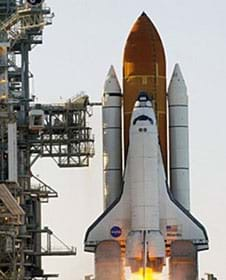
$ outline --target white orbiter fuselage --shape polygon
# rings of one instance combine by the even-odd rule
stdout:
[[[142,266],[145,260],[145,266],[151,267],[156,271],[161,271],[168,250],[172,241],[177,240],[191,240],[198,250],[204,250],[208,248],[208,240],[206,232],[203,226],[180,204],[173,198],[168,187],[160,149],[157,124],[155,114],[151,102],[145,93],[140,93],[135,105],[132,115],[130,127],[129,146],[123,183],[122,193],[89,228],[86,234],[85,243],[85,251],[94,252],[96,247],[101,241],[108,240],[114,240],[118,241],[120,245],[125,246],[125,252],[127,263],[134,269]]]

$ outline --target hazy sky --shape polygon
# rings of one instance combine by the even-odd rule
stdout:
[[[226,30],[225,15],[226,5],[224,0],[189,0],[162,0],[154,1],[142,0],[136,1],[130,0],[66,0],[48,0],[48,4],[55,14],[54,24],[46,28],[44,35],[44,44],[33,51],[31,57],[31,70],[35,75],[34,88],[40,102],[51,102],[55,103],[67,99],[81,91],[87,92],[92,101],[100,101],[104,80],[110,64],[114,64],[121,82],[123,50],[127,36],[134,22],[144,9],[159,30],[165,49],[167,61],[168,82],[175,63],[179,62],[189,90],[190,148],[191,183],[192,213],[205,225],[209,235],[210,243],[210,250],[199,255],[200,265],[200,277],[206,272],[214,272],[220,280],[226,279],[226,227],[225,223],[226,203],[226,120],[225,116],[226,92],[225,88],[226,74]],[[102,211],[102,199],[101,118],[100,109],[95,109],[93,117],[89,120],[96,138],[95,146],[96,154],[89,168],[81,169],[58,169],[52,160],[40,160],[33,170],[34,174],[39,174],[42,179],[59,192],[60,198],[52,201],[47,205],[43,205],[43,226],[48,225],[61,238],[67,243],[76,246],[78,250],[78,256],[74,257],[44,259],[44,266],[47,273],[59,272],[62,280],[78,280],[83,279],[85,274],[93,273],[93,254],[83,253],[83,243],[85,231],[91,223]]]

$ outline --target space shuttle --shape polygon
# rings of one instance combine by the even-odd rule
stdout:
[[[145,62],[141,63],[142,67],[137,67],[137,61],[142,60],[136,58],[136,51],[146,51],[146,45],[151,46],[149,35],[153,37],[153,30],[157,32],[144,12],[136,23],[127,41],[124,57],[124,91],[123,95],[114,69],[112,65],[105,81],[103,99],[103,146],[105,209],[102,215],[88,228],[85,238],[85,251],[95,253],[99,244],[104,241],[114,241],[118,243],[121,249],[126,265],[130,267],[132,272],[138,271],[140,267],[149,267],[156,272],[161,272],[166,262],[166,258],[171,256],[171,244],[178,240],[190,241],[198,251],[208,250],[208,238],[205,228],[190,212],[190,198],[188,144],[188,106],[187,89],[179,65],[175,66],[169,86],[168,94],[163,95],[168,104],[169,134],[170,143],[167,149],[167,135],[163,109],[165,105],[159,105],[159,95],[164,93],[163,75],[160,82],[156,81],[160,75],[153,79],[154,73],[150,73],[154,70],[148,66],[145,71]],[[138,50],[134,49],[135,39],[141,37],[135,32],[140,32],[142,36],[147,32],[145,39],[147,44],[143,41],[144,49]],[[156,61],[154,65],[163,64],[164,54],[158,55],[160,61]],[[167,169],[167,152],[170,158],[169,167]],[[126,70],[128,56],[130,60],[129,69]],[[131,108],[131,100],[134,100],[133,106]],[[132,51],[128,46],[132,43]],[[153,93],[152,88],[158,92]],[[155,35],[155,41],[159,37]],[[160,51],[164,50],[161,45]],[[168,169],[170,174],[166,175]]]
[[[129,265],[135,269],[141,267],[144,257],[143,255],[146,251],[148,266],[157,271],[161,271],[165,261],[167,249],[172,241],[177,239],[188,240],[192,240],[198,250],[203,250],[208,248],[208,240],[206,232],[203,226],[181,205],[174,199],[168,186],[161,153],[156,119],[151,100],[145,92],[140,92],[133,111],[130,126],[129,145],[124,178],[123,181],[122,193],[89,228],[86,235],[85,245],[86,251],[94,252],[98,243],[104,240],[117,240],[120,244],[126,248],[126,259]]]

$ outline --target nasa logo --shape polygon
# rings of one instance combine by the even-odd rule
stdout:
[[[44,0],[27,0],[27,3],[33,6],[41,4],[43,1]]]
[[[113,226],[111,229],[111,236],[115,238],[117,238],[121,236],[122,232],[121,228],[117,226]]]

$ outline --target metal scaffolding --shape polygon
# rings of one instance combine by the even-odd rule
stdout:
[[[0,2],[0,279],[15,280],[47,279],[57,277],[57,274],[46,274],[42,268],[42,256],[76,255],[76,249],[65,244],[47,227],[42,228],[41,209],[41,204],[46,203],[52,198],[57,198],[58,194],[54,189],[32,174],[31,167],[40,157],[47,158],[53,158],[59,167],[83,167],[89,165],[89,160],[94,154],[94,140],[90,129],[87,125],[87,118],[89,114],[89,103],[88,96],[83,95],[62,104],[34,104],[34,97],[30,95],[29,81],[32,76],[29,70],[29,54],[33,47],[42,43],[42,33],[45,26],[51,24],[53,16],[50,9],[43,4],[35,5],[28,5],[27,1],[5,0]],[[52,243],[53,238],[59,241],[61,248],[53,248]],[[47,241],[43,249],[43,240]]]
[[[94,150],[93,145],[94,139],[91,133],[91,128],[87,127],[86,123],[87,113],[88,97],[86,97],[84,103],[79,106],[75,103],[68,102],[68,103],[61,105],[36,105],[31,112],[40,111],[40,114],[44,113],[44,118],[43,129],[39,133],[33,126],[33,134],[31,135],[32,139],[30,140],[31,146],[31,151],[32,155],[36,155],[34,162],[39,156],[44,157],[52,157],[57,163],[59,167],[85,167],[89,165],[89,158],[94,155]]]

